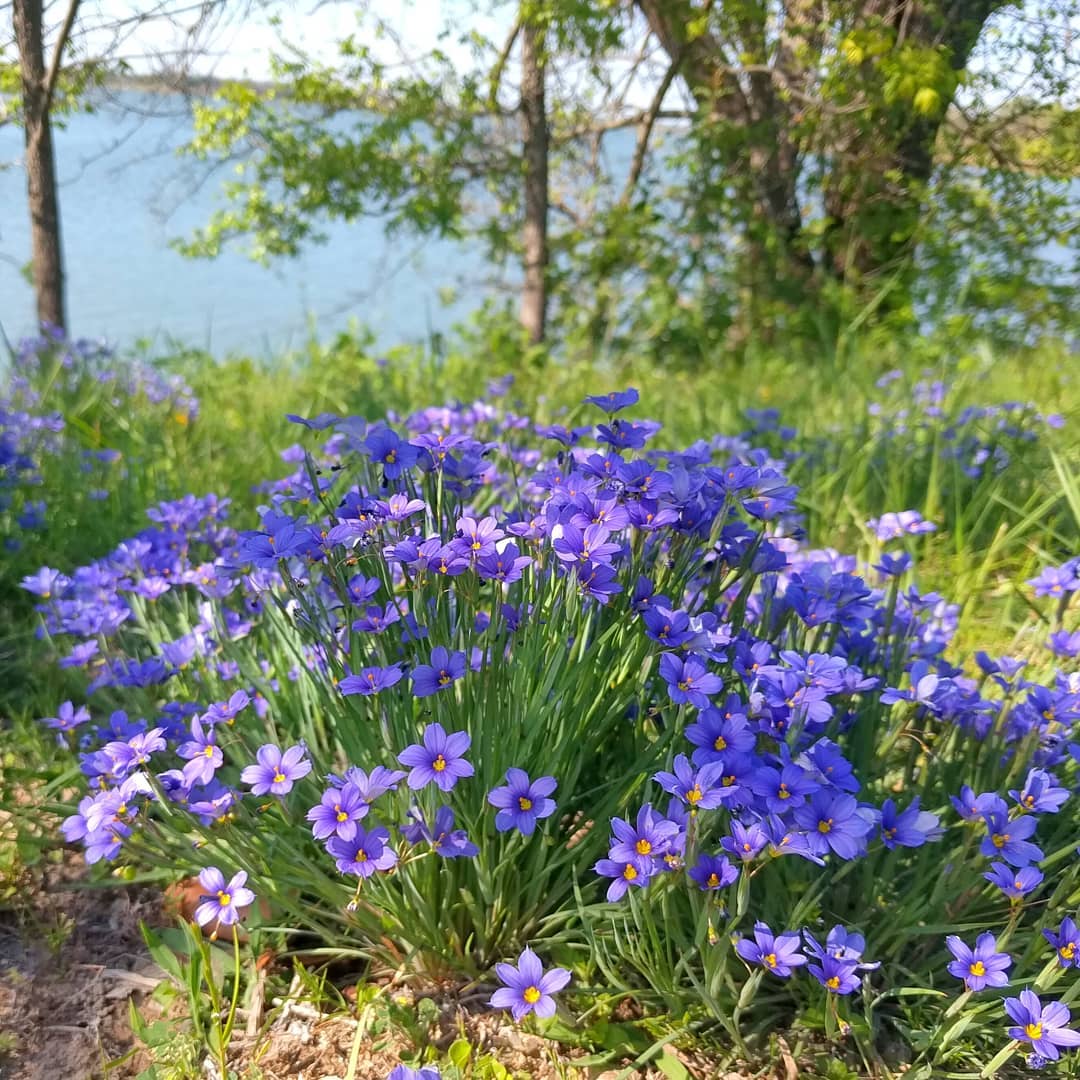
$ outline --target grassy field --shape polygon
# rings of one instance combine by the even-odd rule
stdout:
[[[934,593],[959,607],[949,615],[947,661],[976,676],[975,650],[1027,659],[1032,673],[1051,678],[1045,642],[1051,630],[1074,630],[1064,612],[1036,602],[1027,580],[1080,554],[1080,362],[1059,344],[1002,356],[981,345],[950,352],[933,342],[844,350],[811,367],[774,354],[697,370],[643,368],[633,357],[569,363],[502,342],[464,339],[441,355],[411,348],[378,355],[363,340],[344,338],[268,364],[179,352],[130,367],[126,361],[65,348],[29,349],[0,393],[0,451],[10,496],[0,518],[9,549],[0,576],[0,721],[6,729],[0,791],[7,829],[0,837],[0,894],[15,911],[59,855],[55,834],[38,828],[35,800],[71,806],[78,772],[39,724],[65,699],[82,700],[86,681],[80,668],[56,666],[66,647],[38,630],[35,600],[19,583],[45,565],[68,575],[146,527],[146,508],[190,494],[229,498],[234,528],[259,528],[258,507],[269,503],[265,482],[295,472],[297,455],[281,453],[312,438],[284,414],[383,417],[398,428],[413,409],[490,398],[508,432],[514,416],[570,427],[597,421],[585,396],[633,386],[641,397],[634,415],[663,423],[655,445],[682,450],[706,439],[714,451],[779,466],[798,491],[787,521],[805,534],[805,546],[858,556],[862,568],[880,559],[883,546],[869,522],[891,512],[916,511],[935,529],[902,537],[923,600],[933,610]],[[732,1037],[746,1066],[739,1018],[753,1033],[753,1054],[784,1056],[755,1017],[772,1008],[799,1016],[808,1056],[837,1037],[837,1015],[783,999],[717,991],[695,996],[646,949],[618,956],[595,938],[551,938],[581,980],[637,971],[624,990],[583,997],[577,1023],[546,1030],[581,1057],[606,1049],[597,1019],[621,1032],[616,1061],[664,1062],[665,1076],[708,1075],[713,1050]],[[873,1004],[855,1024],[857,1051],[847,1046],[829,1077],[884,1073],[897,1062],[886,1042],[900,1038],[926,1075],[978,1076],[992,1024],[981,1005],[950,1039],[959,1044],[954,1057],[927,1057],[926,1046],[943,1037],[946,1021],[910,1004],[891,1016],[888,1039],[873,1025]],[[968,765],[989,783],[990,765],[941,729],[942,775],[894,734],[885,709],[872,740],[836,732],[880,795],[921,787],[925,805],[938,812]],[[469,1050],[472,1029],[451,1046],[405,1039],[403,1057],[441,1061],[445,1076],[503,1076],[497,1057]],[[873,940],[894,972],[910,962],[905,994],[939,994],[941,986],[884,931]],[[509,887],[494,869],[480,880],[524,926],[533,924],[524,903],[499,893]],[[317,748],[326,737],[304,717],[319,699],[300,696],[291,732]],[[141,609],[133,640],[159,647],[169,627]],[[224,1010],[209,980],[192,991],[188,1017]],[[684,1028],[671,1029],[648,1015],[657,1002],[643,986],[662,987],[670,975],[670,989],[656,991],[670,1016],[685,1007]],[[924,934],[933,910],[904,899],[895,917]],[[409,1031],[416,1014],[373,1011],[382,1030]],[[129,874],[165,883],[169,876],[148,852]],[[782,879],[796,910],[813,894],[809,878]],[[915,896],[931,867],[904,863],[902,884]],[[1016,906],[1010,926],[1033,956],[1042,924],[1023,930]],[[190,1047],[221,1051],[222,1036],[208,1020]],[[621,999],[644,1002],[638,1024],[613,1019]],[[267,625],[263,657],[286,647],[283,627]],[[26,416],[63,415],[63,432],[31,427]],[[552,638],[527,638],[538,671],[552,647]],[[1074,903],[1074,879],[1056,885],[1054,911]],[[846,871],[839,908],[858,910],[858,893]],[[202,939],[167,938],[182,955],[201,955]],[[980,908],[957,931],[996,925]],[[614,623],[609,633],[628,657],[637,648]],[[151,697],[120,697],[114,705],[149,710]],[[17,470],[13,432],[34,465]],[[570,620],[562,629],[572,642],[589,635]],[[655,923],[637,921],[626,933],[655,934]],[[825,639],[794,634],[802,652]],[[586,703],[596,688],[566,683]],[[182,1078],[190,1063],[151,1075]],[[669,1040],[682,1049],[674,1064],[662,1050]],[[563,751],[563,775],[583,767]],[[530,685],[510,681],[505,688],[528,698]],[[168,967],[168,950],[159,941],[154,955]],[[550,1074],[527,1060],[517,1071]],[[872,890],[875,879],[867,863],[861,880]],[[436,949],[424,938],[415,948],[424,955]],[[261,1075],[247,1058],[244,1078]],[[414,723],[410,706],[398,734]],[[481,492],[476,505],[498,503]]]

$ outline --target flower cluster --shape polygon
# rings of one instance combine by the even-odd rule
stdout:
[[[584,941],[588,919],[625,927],[668,904],[680,911],[656,933],[701,933],[684,951],[712,964],[706,945],[733,936],[731,956],[782,979],[804,966],[833,1009],[870,979],[887,984],[905,964],[900,943],[883,931],[905,895],[920,894],[919,922],[959,928],[937,947],[933,971],[950,970],[972,994],[1006,986],[1013,962],[996,944],[1003,920],[1072,966],[1076,926],[1039,926],[1030,898],[1067,871],[1051,854],[1074,842],[1064,813],[1080,757],[1080,679],[1053,666],[1064,638],[1039,658],[977,655],[966,669],[948,659],[959,608],[915,584],[909,553],[886,549],[933,528],[912,510],[877,517],[862,558],[806,544],[786,460],[737,437],[660,449],[658,424],[628,417],[636,391],[590,397],[595,425],[539,424],[486,400],[387,422],[329,416],[291,419],[323,440],[320,450],[286,449],[288,475],[262,485],[258,527],[234,531],[225,500],[190,496],[152,508],[150,526],[103,558],[67,572],[46,568],[26,579],[50,636],[71,639],[62,663],[86,673],[87,704],[69,700],[44,722],[76,754],[89,791],[62,827],[91,860],[137,859],[140,846],[188,860],[193,843],[243,853],[262,900],[285,907],[295,926],[372,954],[389,947],[433,953],[471,976],[549,933]],[[546,1017],[568,976],[523,952],[493,1003]],[[1048,596],[1066,630],[1076,566],[1034,580],[1033,603]],[[905,881],[896,898],[859,896],[851,881]],[[689,995],[735,979],[666,974]],[[784,910],[789,899],[830,896],[829,918],[809,907]],[[836,924],[822,945],[806,927]],[[1037,1055],[1059,1044],[1029,1036]],[[714,1016],[732,1010],[708,996]]]

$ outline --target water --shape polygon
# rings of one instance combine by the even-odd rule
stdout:
[[[75,115],[55,135],[70,326],[74,334],[125,343],[146,337],[160,342],[172,338],[222,354],[233,351],[265,355],[304,343],[313,331],[322,339],[356,321],[370,328],[382,345],[421,340],[448,329],[492,293],[493,271],[476,244],[407,237],[388,238],[379,219],[326,225],[327,244],[308,248],[302,256],[262,267],[234,248],[213,260],[188,260],[168,246],[171,239],[188,236],[224,202],[218,192],[226,173],[209,174],[206,164],[179,160],[174,151],[191,137],[191,121],[180,99],[125,92],[94,114]],[[0,170],[0,324],[10,340],[32,331],[35,324],[33,293],[21,269],[31,258],[20,128],[0,126],[0,163],[17,166]]]
[[[513,290],[515,274],[499,276],[477,243],[386,235],[383,221],[373,218],[322,226],[328,243],[308,247],[300,257],[261,267],[234,247],[214,260],[187,260],[168,245],[171,239],[190,236],[224,202],[219,192],[227,173],[175,155],[192,134],[190,115],[180,98],[129,92],[111,95],[96,113],[76,115],[55,134],[70,323],[73,333],[127,344],[144,337],[161,343],[173,339],[224,354],[233,351],[266,356],[301,345],[313,334],[324,340],[354,321],[371,330],[381,346],[424,340],[449,329],[498,290]],[[21,270],[31,255],[23,170],[0,167],[0,326],[11,340],[32,331],[35,324],[33,294]],[[619,131],[605,139],[605,162],[620,185],[632,152],[634,132]],[[9,124],[0,128],[0,164],[20,162],[22,131]],[[1077,276],[1072,257],[1064,248],[1047,247],[1040,252],[1065,282]],[[1070,185],[1080,208],[1080,180]]]

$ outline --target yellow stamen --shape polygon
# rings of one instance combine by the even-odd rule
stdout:
[[[981,976],[985,975],[986,971],[984,963],[981,961],[975,961],[970,966],[969,970],[972,975],[977,976]]]
[[[528,986],[523,993],[523,998],[526,1003],[530,1004],[534,1004],[539,1001],[542,995],[539,989],[535,986]]]
[[[533,805],[532,800],[524,796],[522,796],[518,799],[520,811],[527,811],[531,809]]]
[[[646,839],[640,839],[636,842],[635,849],[638,854],[643,856],[651,854],[652,849],[651,842]]]
[[[1036,1041],[1042,1038],[1042,1023],[1028,1023],[1024,1029],[1025,1033],[1032,1041]]]
[[[447,766],[445,759],[442,754],[439,754],[432,764],[433,771],[440,772],[445,770]]]

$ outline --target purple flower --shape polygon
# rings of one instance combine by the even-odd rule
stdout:
[[[688,726],[685,732],[686,738],[698,748],[693,751],[692,758],[695,764],[702,765],[715,761],[721,761],[735,754],[746,753],[753,750],[756,743],[756,739],[744,714],[732,711],[730,699],[724,711],[711,707],[703,710],[695,723]]]
[[[77,726],[90,720],[90,714],[85,705],[75,709],[71,701],[64,701],[58,709],[55,717],[44,718],[42,722],[49,728],[62,732],[73,731]]]
[[[1013,962],[1009,954],[997,952],[995,935],[987,931],[977,938],[974,951],[956,935],[946,937],[946,944],[955,959],[948,964],[948,971],[963,982],[969,991],[980,991],[988,987],[1002,987],[1008,984],[1007,970]]]
[[[356,836],[357,823],[367,815],[370,807],[354,784],[346,783],[342,788],[331,788],[324,792],[319,804],[309,810],[305,818],[312,823],[312,832],[315,839],[324,840],[335,834],[348,842]]]
[[[655,813],[650,803],[646,804],[639,809],[635,826],[622,819],[611,819],[613,837],[609,853],[610,859],[618,863],[629,863],[638,858],[657,858],[663,856],[669,849],[680,831],[679,825]]]
[[[366,696],[371,696],[398,683],[404,677],[401,670],[396,664],[388,667],[365,667],[355,674],[351,674],[341,679],[338,684],[339,691],[344,695],[360,694]]]
[[[402,472],[414,466],[421,456],[421,449],[403,440],[390,428],[380,428],[369,433],[364,442],[365,447],[373,462],[382,466],[385,477],[389,480],[400,477]]]
[[[1041,769],[1031,769],[1028,774],[1022,791],[1010,790],[1009,794],[1023,809],[1036,813],[1057,813],[1062,805],[1069,797],[1068,789],[1057,785],[1055,776]]]
[[[596,600],[603,605],[607,604],[612,596],[622,592],[623,588],[617,579],[617,572],[612,566],[602,563],[589,562],[578,564],[576,571],[578,586],[582,594]]]
[[[794,812],[796,823],[805,830],[808,846],[814,854],[825,855],[830,849],[842,859],[850,860],[865,852],[866,844],[865,838],[873,826],[868,814],[863,813],[855,798],[849,794],[819,788],[813,795],[810,803],[796,808]]]
[[[344,781],[356,788],[362,798],[369,804],[386,792],[397,790],[398,784],[407,776],[403,771],[387,769],[383,766],[374,766],[369,776],[364,770],[357,767],[351,767],[344,773]]]
[[[735,786],[722,786],[723,763],[716,762],[704,766],[699,770],[694,769],[684,754],[678,754],[673,764],[674,772],[657,772],[653,777],[664,790],[681,800],[694,812],[700,809],[712,809],[737,796],[739,789]]]
[[[696,882],[702,891],[718,890],[731,884],[738,878],[739,872],[725,856],[702,854],[695,865],[689,872],[689,877]]]
[[[1047,596],[1060,597],[1064,593],[1080,590],[1080,580],[1077,576],[1074,560],[1071,560],[1060,567],[1045,567],[1036,578],[1028,579],[1027,583],[1033,587],[1036,596]]]
[[[440,1080],[440,1074],[437,1068],[433,1066],[424,1066],[416,1070],[403,1064],[398,1064],[388,1075],[386,1080]]]
[[[412,670],[413,690],[414,696],[420,698],[429,696],[446,689],[465,674],[466,666],[466,658],[464,652],[458,651],[451,653],[443,646],[437,646],[431,651],[431,665],[418,665]]]
[[[610,415],[625,408],[636,404],[639,400],[639,392],[634,388],[630,388],[624,391],[617,391],[602,395],[593,395],[585,397],[585,402],[599,407]]]
[[[731,825],[731,835],[721,838],[721,847],[726,851],[745,862],[750,862],[765,848],[769,841],[768,835],[760,823],[755,821],[748,826],[743,824],[737,820],[732,820]]]
[[[215,922],[215,936],[217,926],[236,924],[240,919],[240,909],[251,905],[255,899],[255,894],[245,886],[247,875],[244,871],[237,872],[227,884],[221,870],[215,867],[207,867],[200,872],[199,881],[203,889],[202,902],[195,908],[194,917],[200,927]]]
[[[932,813],[920,810],[920,800],[917,795],[905,810],[899,811],[891,798],[886,800],[882,807],[881,816],[881,837],[885,848],[893,849],[898,846],[909,847],[918,847],[931,840],[938,840],[943,834],[938,817]]]
[[[1071,1018],[1069,1008],[1060,1002],[1051,1002],[1043,1006],[1038,996],[1030,990],[1022,990],[1018,998],[1006,998],[1003,1003],[1007,1014],[1016,1023],[1007,1032],[1010,1038],[1029,1043],[1037,1054],[1049,1060],[1058,1060],[1060,1047],[1074,1047],[1080,1045],[1080,1034],[1066,1027]]]
[[[880,519],[871,519],[866,523],[874,532],[879,541],[884,542],[907,535],[914,535],[936,531],[937,525],[925,520],[919,512],[914,510],[884,513]]]
[[[858,974],[859,966],[857,960],[841,958],[830,954],[824,954],[818,963],[810,962],[807,969],[825,989],[832,993],[843,995],[851,994],[861,986],[861,978]]]
[[[560,991],[570,982],[571,974],[567,969],[553,968],[545,973],[539,959],[531,949],[526,947],[518,958],[518,967],[504,963],[496,964],[496,973],[504,985],[493,994],[489,1004],[494,1008],[510,1009],[514,1020],[519,1022],[531,1012],[541,1018],[548,1018],[554,1015],[557,1007],[552,995]]]
[[[619,552],[620,544],[609,542],[610,531],[602,525],[589,525],[583,530],[568,522],[556,527],[553,533],[552,547],[559,560],[570,563],[610,563],[611,557]]]
[[[1080,967],[1080,956],[1078,952],[1080,948],[1080,931],[1071,917],[1064,917],[1056,934],[1051,929],[1044,929],[1043,934],[1047,941],[1055,948],[1058,961],[1061,967]]]
[[[976,821],[994,812],[1007,813],[1007,806],[1002,798],[992,791],[976,795],[970,786],[964,784],[959,796],[950,796],[950,800],[960,816],[967,821]]]
[[[610,902],[616,902],[622,898],[630,887],[645,887],[657,872],[655,861],[650,856],[636,856],[622,860],[608,858],[599,860],[594,867],[595,872],[601,876],[613,879],[606,892],[606,899]]]
[[[251,786],[253,794],[258,796],[270,793],[280,797],[292,790],[293,783],[307,775],[312,770],[311,762],[304,757],[306,750],[303,744],[293,745],[283,752],[274,744],[266,744],[257,751],[257,763],[243,768],[240,781]]]
[[[204,730],[199,716],[192,718],[191,727],[192,738],[179,746],[176,753],[188,763],[183,767],[183,778],[187,787],[209,784],[214,777],[216,771],[223,763],[224,759],[222,751],[216,744],[215,732],[213,727]]]
[[[777,976],[785,978],[791,975],[794,967],[806,964],[807,960],[799,951],[801,942],[799,934],[790,932],[774,935],[768,925],[760,921],[755,923],[753,942],[746,938],[741,938],[735,943],[735,947],[740,956],[749,963],[760,965]]]
[[[24,577],[20,584],[23,589],[31,592],[44,599],[49,599],[65,590],[71,583],[70,579],[57,570],[47,567],[42,567],[36,574]]]
[[[988,831],[980,847],[981,853],[991,857],[998,856],[1011,865],[1017,867],[1023,867],[1043,859],[1044,855],[1041,849],[1027,839],[1036,831],[1037,819],[1031,816],[1024,816],[1009,820],[1007,814],[997,811],[985,815]]]
[[[1030,866],[1015,870],[1003,863],[992,863],[990,870],[983,874],[984,879],[998,886],[1006,895],[1015,900],[1020,898],[1036,889],[1043,882],[1043,875],[1038,869]]]
[[[447,734],[440,723],[435,722],[426,727],[423,736],[423,743],[410,745],[397,757],[400,762],[410,768],[407,783],[410,788],[417,790],[433,782],[444,792],[450,791],[458,780],[474,775],[474,767],[463,759],[471,744],[471,737],[464,730]]]
[[[493,517],[487,517],[478,520],[467,516],[457,519],[457,529],[460,536],[459,542],[469,558],[474,561],[496,552],[496,542],[506,534],[498,526],[497,520]]]
[[[766,767],[758,769],[750,779],[749,788],[763,800],[768,813],[782,814],[804,804],[807,796],[812,795],[820,787],[807,772],[795,764],[786,764],[780,769]]]
[[[355,875],[362,878],[370,877],[377,871],[388,870],[397,863],[397,855],[388,843],[389,833],[385,827],[377,826],[369,832],[357,825],[354,837],[347,840],[337,835],[329,839],[326,846],[328,852],[334,859],[340,873]]]
[[[666,652],[660,656],[659,671],[667,684],[670,699],[677,704],[688,703],[700,709],[709,707],[709,697],[720,692],[724,686],[721,677],[709,672],[704,663],[698,656],[690,655],[684,660],[674,653]]]
[[[549,817],[556,809],[556,802],[548,797],[556,790],[557,782],[554,777],[546,776],[531,781],[527,773],[518,768],[509,768],[506,773],[506,785],[492,790],[487,797],[489,803],[498,809],[495,826],[500,833],[515,828],[528,837],[534,832],[537,821]]]
[[[464,829],[455,829],[455,814],[450,806],[442,806],[436,812],[433,826],[429,827],[421,812],[416,809],[409,812],[412,822],[401,827],[400,832],[409,843],[417,844],[425,840],[433,845],[435,852],[444,858],[472,857],[478,854],[479,848],[468,839]]]

